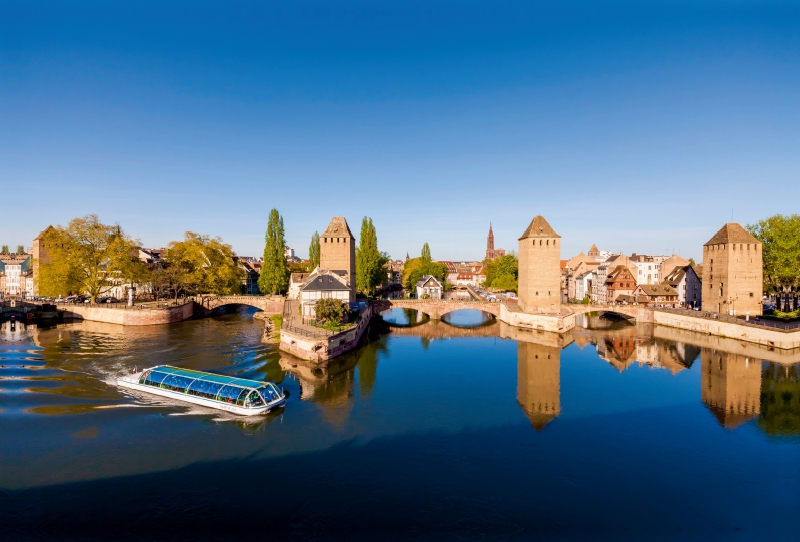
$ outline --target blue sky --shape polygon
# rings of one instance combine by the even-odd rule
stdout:
[[[285,217],[288,243],[304,256],[313,231],[324,229],[332,215],[345,215],[357,237],[362,216],[374,218],[381,248],[396,257],[417,253],[429,241],[434,259],[482,258],[489,221],[493,222],[497,246],[511,250],[534,215],[543,214],[563,237],[564,258],[597,243],[602,250],[700,256],[702,244],[730,219],[746,224],[773,214],[798,212],[800,189],[800,4],[768,2],[388,2],[105,2],[4,2],[0,3],[0,180],[4,208],[21,205],[10,220],[4,216],[0,243],[25,246],[44,226],[91,213],[121,226],[148,246],[161,246],[190,230],[223,237],[239,254],[260,255],[268,211],[276,206]]]

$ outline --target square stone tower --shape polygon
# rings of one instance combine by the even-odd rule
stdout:
[[[727,314],[734,312],[738,315],[743,315],[748,312],[751,316],[762,315],[763,270],[762,244],[738,223],[727,223],[703,246],[702,310],[716,313]]]
[[[355,240],[344,217],[333,217],[326,230],[320,237],[320,268],[338,273],[346,278],[350,287],[350,301],[355,301],[356,289]]]
[[[560,244],[560,237],[542,216],[536,216],[519,239],[519,270],[518,274],[519,300],[520,307],[524,312],[533,313],[556,313],[560,311],[561,299]]]

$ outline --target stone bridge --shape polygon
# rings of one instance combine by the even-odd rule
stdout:
[[[273,313],[278,314],[282,312],[284,304],[285,298],[281,296],[237,295],[230,296],[206,296],[194,298],[197,304],[207,311],[212,311],[220,307],[228,305],[246,305],[254,307],[268,313]]]
[[[428,315],[432,319],[439,319],[446,314],[455,311],[465,309],[476,309],[492,315],[496,317],[500,315],[501,303],[497,302],[470,300],[450,300],[428,299],[389,299],[374,302],[380,312],[396,308],[407,308],[416,310]]]
[[[431,320],[423,324],[410,326],[399,326],[389,325],[388,332],[393,336],[408,336],[432,339],[447,339],[456,337],[460,338],[467,337],[496,337],[500,335],[500,323],[496,321],[490,324],[486,324],[472,327],[466,327],[454,326],[438,320]]]
[[[561,307],[566,307],[575,314],[583,314],[591,312],[606,313],[612,313],[627,319],[635,319],[643,321],[652,321],[652,316],[649,320],[643,317],[643,313],[651,310],[639,306],[621,305],[606,306],[588,305],[567,305]]]

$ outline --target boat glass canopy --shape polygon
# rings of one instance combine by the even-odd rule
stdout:
[[[139,378],[139,383],[146,386],[155,387],[205,398],[224,403],[233,404],[247,408],[255,408],[279,399],[282,395],[274,384],[235,377],[219,375],[169,366],[160,366],[146,370]]]

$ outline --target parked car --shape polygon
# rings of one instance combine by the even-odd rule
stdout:
[[[120,303],[120,300],[114,297],[109,297],[104,301],[107,303]]]

